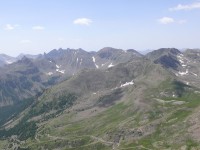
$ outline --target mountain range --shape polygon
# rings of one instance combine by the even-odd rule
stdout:
[[[25,57],[34,59],[38,58],[41,54],[37,55],[23,54],[21,54],[16,57],[9,56],[5,54],[0,54],[0,67],[11,64],[21,59],[25,56]]]
[[[24,55],[18,58],[13,58],[3,54],[0,55],[1,66],[0,81],[0,149],[6,149],[94,149],[193,149],[200,149],[200,110],[200,49],[188,49],[182,52],[174,48],[163,48],[152,51],[144,55],[133,49],[125,50],[106,47],[96,52],[88,52],[82,49],[55,49],[47,53],[34,56],[28,55]]]
[[[1,68],[2,72],[0,75],[1,77],[1,81],[0,86],[2,87],[0,99],[0,106],[5,106],[13,103],[20,100],[25,99],[32,96],[54,84],[62,81],[69,78],[69,77],[74,75],[78,72],[85,69],[103,69],[111,67],[120,63],[126,62],[137,57],[141,57],[143,56],[134,50],[128,50],[126,51],[118,49],[108,48],[104,48],[97,52],[88,52],[81,49],[70,49],[62,50],[64,49],[53,50],[46,54],[42,55],[33,56],[29,55],[25,55],[21,57],[16,58],[17,60],[12,63],[11,64]]]

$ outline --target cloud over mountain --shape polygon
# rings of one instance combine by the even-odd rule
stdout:
[[[90,25],[93,21],[91,19],[85,18],[77,18],[79,19],[75,19],[73,22],[74,24],[81,25],[86,25],[86,26]]]

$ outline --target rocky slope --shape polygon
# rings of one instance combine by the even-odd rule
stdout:
[[[0,106],[4,106],[12,104],[18,101],[35,95],[39,92],[51,85],[53,85],[57,83],[67,79],[74,75],[78,72],[85,69],[103,69],[111,67],[120,63],[127,62],[135,58],[142,57],[142,55],[137,52],[133,50],[129,50],[125,51],[112,48],[105,48],[97,52],[87,52],[81,49],[68,49],[64,50],[64,49],[53,50],[46,54],[34,56],[30,55],[25,55],[22,59],[2,68],[0,79],[0,88],[1,92],[0,99]]]
[[[158,64],[160,64],[175,74],[179,80],[180,79],[183,82],[188,85],[191,85],[196,87],[200,87],[200,59],[200,50],[196,49],[189,49],[183,52],[181,52],[178,50],[173,48],[171,49],[160,49],[149,53],[145,56],[154,62]]]
[[[21,148],[22,149],[105,149],[172,149],[200,149],[199,131],[200,125],[199,113],[200,103],[199,70],[200,64],[199,50],[188,50],[181,52],[176,49],[160,49],[143,56],[135,51],[131,50],[124,51],[119,49],[105,48],[97,52],[85,52],[82,50],[55,50],[39,58],[37,62],[31,61],[42,73],[42,81],[48,77],[56,74],[60,75],[59,79],[60,83],[53,86],[45,90],[42,94],[37,96],[25,107],[26,109],[11,119],[6,120],[7,123],[1,126],[0,134],[1,140],[1,147],[7,149]],[[65,80],[61,80],[67,75],[56,70],[67,70],[68,66],[73,66],[77,62],[77,58],[82,59],[82,63],[78,62],[80,68],[85,59],[90,67],[79,70],[77,66],[71,73],[72,77]],[[54,71],[56,72],[51,75],[45,73]],[[81,54],[76,57],[74,52]],[[66,56],[70,53],[70,58]],[[35,70],[35,74],[39,73]],[[45,65],[50,67],[44,67]]]

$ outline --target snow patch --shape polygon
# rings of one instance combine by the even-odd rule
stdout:
[[[199,76],[195,73],[191,72],[191,74],[195,75],[193,76]]]
[[[174,97],[175,99],[176,96],[175,92],[173,92],[172,97]]]
[[[179,59],[180,63],[183,64],[185,62],[181,59]]]
[[[53,72],[47,72],[49,73],[45,73],[50,76],[53,75]]]
[[[126,82],[126,83],[121,85],[120,87],[124,87],[129,85],[133,85],[134,84],[133,80],[130,82]]]
[[[59,69],[60,67],[60,66],[56,64],[56,68]]]
[[[64,74],[65,72],[65,70],[62,70],[56,69],[57,72]]]
[[[56,71],[63,74],[65,73],[65,70],[60,70],[61,64],[60,66],[56,64],[56,69],[57,67]]]
[[[6,63],[8,64],[12,64],[14,62],[12,61],[8,61],[7,59]]]
[[[94,63],[95,63],[95,60],[96,62],[94,55],[92,58]]]
[[[111,63],[108,67],[109,68],[115,66]]]
[[[182,75],[180,76],[187,75],[188,74],[188,70],[187,68],[185,72],[180,72],[179,70],[178,74]]]
[[[177,76],[179,76],[179,74],[177,73],[174,74]]]
[[[179,55],[182,57],[185,55],[181,54]]]
[[[94,63],[96,68],[98,69],[100,67],[95,63],[96,61],[96,60],[94,56],[93,55],[92,59]]]
[[[189,85],[189,82],[186,82],[186,85]]]
[[[95,65],[98,70],[99,67],[96,63]]]
[[[178,55],[177,57],[182,67],[186,67],[187,65],[186,66],[185,61],[189,62],[190,61],[183,57],[185,56],[182,54]]]
[[[182,67],[186,67],[188,65],[182,64]]]

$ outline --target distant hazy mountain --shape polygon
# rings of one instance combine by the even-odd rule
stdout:
[[[16,58],[9,56],[5,54],[0,54],[0,66],[7,65],[5,64],[10,64],[16,61]]]
[[[2,66],[11,64],[17,61],[18,60],[22,59],[24,56],[28,58],[35,59],[43,55],[40,55],[42,54],[36,55],[24,54],[20,54],[20,55],[16,57],[12,57],[5,54],[0,54],[0,67],[2,67]]]
[[[44,88],[42,78],[41,80],[42,74],[39,70],[29,58],[23,57],[22,59],[16,62],[2,68],[1,67],[0,78],[0,85],[1,89],[0,100],[0,106],[4,106],[17,103],[17,102],[22,101],[22,100],[33,96],[40,92]]]
[[[35,59],[43,55],[41,54],[36,55],[24,54],[23,53],[19,55],[15,58],[18,60],[22,59],[24,56],[28,58]]]

